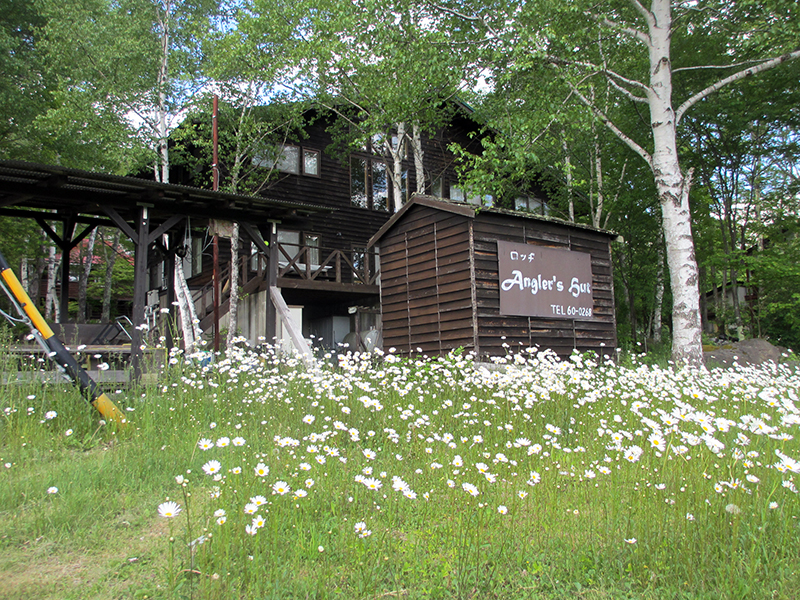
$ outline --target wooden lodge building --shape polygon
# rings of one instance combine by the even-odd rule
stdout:
[[[395,347],[401,353],[441,354],[460,347],[485,357],[535,345],[567,355],[573,350],[599,350],[616,345],[610,233],[549,218],[542,191],[517,199],[518,212],[492,208],[490,199],[474,197],[459,184],[449,146],[454,141],[465,147],[478,143],[467,134],[476,127],[467,114],[457,113],[446,128],[421,140],[425,195],[411,194],[417,187],[415,163],[411,150],[403,160],[402,208],[397,212],[386,158],[368,147],[345,158],[329,155],[331,116],[308,120],[302,140],[281,144],[272,165],[279,174],[259,196],[212,192],[178,184],[161,184],[47,166],[0,161],[0,201],[2,214],[34,217],[64,251],[69,251],[96,225],[116,225],[133,241],[137,251],[133,323],[171,307],[176,295],[172,285],[175,262],[181,260],[204,333],[211,336],[215,319],[211,233],[219,233],[217,271],[221,294],[216,300],[221,330],[227,327],[231,252],[225,220],[240,222],[242,235],[239,250],[239,330],[252,344],[288,340],[285,323],[317,347],[362,349]],[[60,234],[46,223],[56,219],[64,224]],[[144,334],[133,333],[132,349]],[[87,228],[76,234],[75,227],[83,223]],[[40,211],[49,209],[52,214],[45,219]],[[530,271],[541,263],[542,272]]]
[[[463,113],[435,136],[422,138],[426,196],[412,195],[417,180],[410,150],[403,162],[403,206],[396,214],[385,157],[367,151],[351,153],[347,163],[324,152],[332,142],[326,118],[310,122],[301,143],[284,145],[277,166],[281,174],[265,193],[275,199],[324,205],[330,212],[309,213],[301,225],[275,224],[279,260],[276,283],[303,335],[317,347],[361,349],[376,345],[406,353],[443,354],[459,347],[485,357],[533,346],[550,348],[565,357],[575,349],[599,351],[617,346],[610,242],[617,236],[608,232],[547,217],[543,191],[517,199],[518,212],[493,208],[489,199],[470,196],[459,183],[454,167],[455,157],[447,148],[454,141],[466,146],[476,143],[467,135],[476,125]],[[585,291],[577,305],[574,296],[554,295],[545,308],[506,307],[501,277],[506,265],[499,258],[498,243],[525,244],[547,261],[550,276],[570,274],[559,266],[577,261]],[[240,330],[252,342],[258,341],[270,300],[263,276],[253,270],[255,255],[242,257],[242,288],[249,294],[240,306]],[[208,268],[202,268],[189,285],[208,284]],[[279,323],[277,337],[286,338]],[[545,289],[537,297],[549,296]]]

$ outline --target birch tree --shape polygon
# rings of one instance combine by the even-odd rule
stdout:
[[[562,3],[546,0],[524,3],[492,3],[490,7],[480,2],[437,3],[443,20],[469,22],[482,40],[490,40],[496,53],[512,57],[503,64],[513,69],[527,68],[533,63],[549,65],[557,81],[563,84],[563,97],[577,100],[600,122],[645,162],[653,176],[660,203],[672,297],[673,359],[680,364],[702,365],[702,355],[698,271],[692,234],[689,196],[694,172],[682,169],[677,133],[683,117],[692,107],[724,88],[800,57],[797,42],[798,5],[790,2],[743,2],[740,6],[719,2],[678,2],[671,0],[652,0],[649,7],[639,0],[611,0],[599,3],[579,2]],[[591,98],[588,85],[601,76],[615,89],[616,102],[638,105],[646,115],[647,127],[627,131]],[[702,35],[705,30],[729,30],[728,43],[716,49],[713,63],[697,62],[709,57],[692,55],[691,48],[683,46],[681,56],[673,55],[673,43],[678,36]],[[710,74],[697,89],[681,89],[680,99],[675,97],[674,77],[681,72]],[[771,23],[780,23],[776,35],[770,36]],[[604,39],[602,55],[596,40]]]

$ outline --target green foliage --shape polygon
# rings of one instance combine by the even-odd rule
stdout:
[[[256,94],[238,94],[230,90],[218,104],[218,132],[220,180],[220,189],[234,192],[255,193],[266,189],[278,178],[278,173],[269,162],[278,158],[281,146],[287,142],[296,143],[305,138],[304,128],[312,114],[307,112],[308,104],[297,102],[277,103],[265,106],[255,104],[259,101]],[[212,139],[212,96],[205,95],[195,99],[192,110],[170,137],[175,145],[171,154],[173,164],[185,168],[193,185],[210,189],[213,177],[211,167],[213,154]]]
[[[35,155],[38,142],[30,136],[30,127],[35,118],[50,105],[51,100],[48,91],[48,82],[43,73],[43,59],[37,45],[37,30],[46,22],[35,3],[4,0],[0,3],[0,70],[3,74],[0,84],[0,109],[4,117],[0,125],[0,157],[28,159]]]
[[[772,229],[771,234],[765,241],[763,250],[748,259],[748,264],[754,275],[753,285],[758,287],[759,296],[756,308],[761,327],[768,336],[777,343],[792,348],[800,348],[800,240],[798,236],[800,225],[795,218],[780,221]]]

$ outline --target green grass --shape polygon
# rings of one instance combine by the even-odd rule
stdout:
[[[800,376],[786,367],[705,372],[675,371],[627,359],[624,367],[577,356],[563,363],[536,352],[501,359],[490,369],[457,355],[439,360],[349,355],[308,370],[294,360],[244,350],[202,367],[178,355],[153,386],[110,394],[131,419],[120,432],[104,424],[70,386],[13,385],[0,391],[0,598],[533,598],[795,598],[800,592],[797,475]],[[159,517],[159,504],[176,501],[182,510],[173,518]]]

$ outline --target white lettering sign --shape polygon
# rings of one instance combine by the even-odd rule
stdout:
[[[500,314],[572,319],[590,319],[594,317],[591,257],[588,253],[576,252],[565,249],[498,241],[498,255],[500,298]]]

